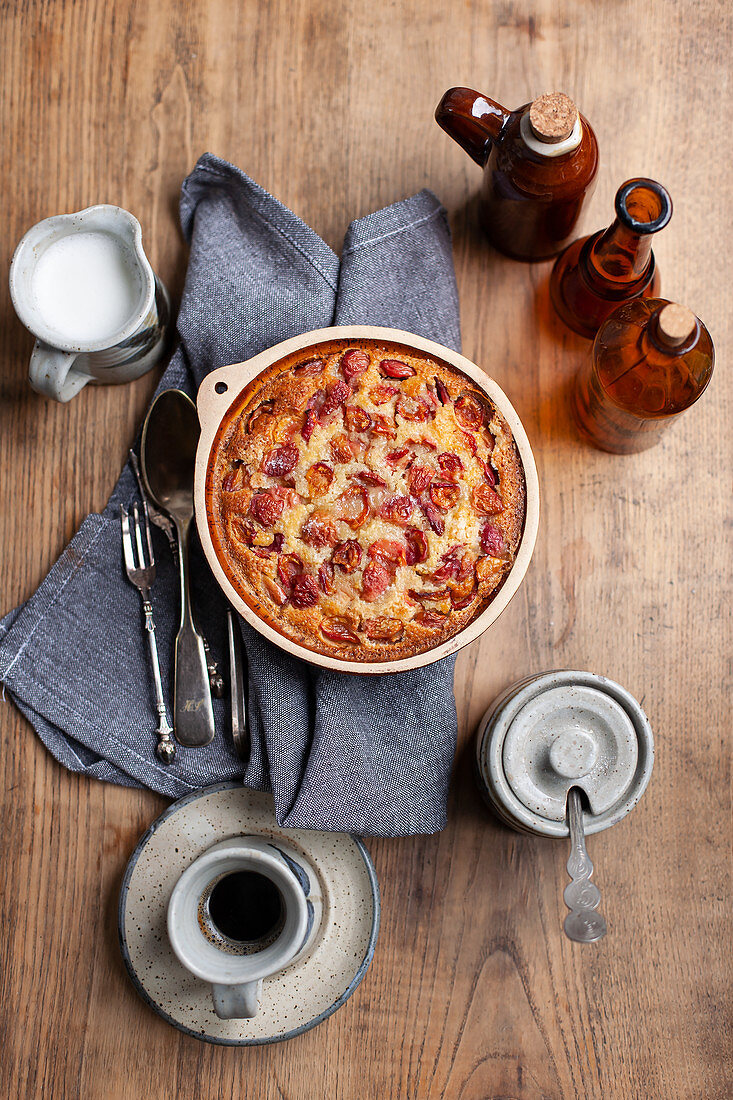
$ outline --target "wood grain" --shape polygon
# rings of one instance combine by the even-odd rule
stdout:
[[[447,829],[436,837],[370,843],[383,891],[383,923],[373,967],[353,1000],[320,1028],[283,1046],[241,1051],[206,1046],[169,1028],[139,1001],[125,974],[116,944],[116,898],[125,863],[139,835],[165,804],[159,797],[75,778],[57,766],[9,703],[2,706],[4,879],[2,893],[3,1096],[112,1099],[231,1096],[275,1100],[638,1098],[722,1100],[733,1095],[730,1007],[730,543],[724,535],[730,500],[730,154],[718,125],[730,103],[731,7],[712,0],[689,3],[643,0],[482,2],[255,0],[27,1],[1,4],[3,263],[26,228],[41,217],[102,201],[121,203],[140,217],[151,261],[177,296],[184,282],[185,252],[177,226],[177,188],[197,156],[208,149],[239,164],[338,247],[350,220],[428,185],[444,200],[452,220],[466,354],[496,378],[524,419],[539,463],[544,505],[537,551],[524,586],[500,621],[459,659],[455,684],[462,728]],[[708,323],[720,355],[710,391],[657,448],[629,459],[592,451],[576,439],[567,417],[566,390],[588,345],[556,324],[547,304],[548,265],[517,265],[490,251],[476,227],[477,168],[432,122],[433,108],[447,86],[473,85],[512,107],[547,91],[565,90],[594,123],[601,147],[602,173],[584,222],[589,230],[608,223],[617,185],[635,174],[659,178],[674,196],[675,216],[655,245],[665,294],[689,306]],[[483,710],[503,686],[522,675],[552,667],[585,667],[619,680],[644,702],[657,737],[656,768],[649,791],[630,819],[590,841],[610,934],[593,948],[573,946],[561,935],[564,846],[510,833],[488,816],[474,789],[469,766],[473,733]],[[66,407],[33,396],[25,382],[31,340],[13,316],[5,281],[0,286],[0,538],[3,611],[29,596],[87,512],[104,505],[154,386],[153,376],[121,388],[89,388]]]

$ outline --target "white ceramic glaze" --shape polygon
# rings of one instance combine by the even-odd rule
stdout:
[[[310,894],[310,881],[301,864],[291,858],[289,863],[278,847],[263,837],[243,836],[215,844],[196,859],[182,874],[172,892],[168,906],[167,925],[171,945],[180,962],[192,973],[212,986],[212,997],[216,1014],[224,1019],[254,1017],[258,1010],[263,978],[272,976],[287,967],[317,931],[317,923],[312,920],[313,910],[309,913],[306,889]],[[284,909],[284,922],[275,939],[259,949],[240,954],[235,948],[229,949],[223,937],[212,938],[204,933],[198,916],[209,887],[224,875],[239,871],[257,872],[272,881],[278,889]]]
[[[501,727],[505,732],[502,754],[504,774],[513,792],[526,807],[545,818],[565,822],[567,792],[571,784],[580,787],[586,794],[593,815],[600,815],[617,803],[633,780],[638,758],[638,742],[631,717],[625,708],[606,692],[584,685],[564,684],[535,693],[530,686],[519,691],[501,718]]]
[[[37,339],[30,361],[29,376],[33,389],[61,403],[72,399],[86,383],[121,383],[137,378],[152,368],[164,352],[170,308],[166,290],[157,279],[143,250],[141,227],[133,215],[118,206],[99,204],[75,213],[53,216],[38,223],[25,234],[16,248],[10,270],[10,294],[18,317]],[[80,336],[73,336],[73,321],[66,327],[59,319],[69,292],[61,277],[62,259],[54,264],[54,274],[45,278],[43,293],[39,298],[36,277],[42,274],[44,261],[67,240],[86,238],[107,242],[111,248],[97,250],[94,280],[88,286],[90,312],[103,309],[106,294],[119,296],[124,288],[125,304],[107,303],[112,329],[95,331],[83,325]],[[48,297],[53,294],[54,278],[58,284],[58,301]],[[94,262],[90,252],[87,263]],[[124,280],[120,268],[125,267]]]
[[[638,702],[626,689],[604,677],[582,671],[560,670],[526,678],[506,689],[489,708],[479,724],[476,742],[476,773],[480,790],[496,814],[512,828],[548,836],[567,837],[566,809],[567,791],[577,786],[587,795],[590,811],[584,813],[585,833],[594,833],[612,826],[632,810],[646,789],[653,767],[653,738],[650,724]]]
[[[361,840],[344,834],[278,828],[275,821],[271,795],[243,788],[240,783],[223,783],[190,794],[167,808],[142,837],[129,862],[120,892],[119,929],[121,951],[133,984],[144,999],[165,1020],[183,1032],[209,1042],[227,1045],[259,1045],[288,1039],[315,1026],[341,1007],[362,982],[372,958],[379,927],[379,892],[373,865]],[[215,1011],[210,984],[187,969],[175,954],[168,937],[167,918],[169,899],[183,872],[218,843],[238,842],[243,837],[255,836],[278,849],[306,870],[310,885],[308,897],[314,908],[313,932],[302,949],[283,970],[262,979],[262,996],[257,1014],[251,1018],[221,1018]]]
[[[280,343],[245,362],[223,367],[209,374],[199,388],[197,399],[201,430],[196,459],[194,496],[196,520],[202,546],[214,576],[232,605],[257,630],[280,648],[312,664],[345,672],[375,675],[405,671],[430,664],[456,652],[483,633],[501,614],[517,590],[528,568],[534,547],[539,523],[539,486],[534,459],[527,435],[515,410],[499,386],[477,366],[460,354],[431,341],[401,330],[368,326],[346,326],[316,330]],[[278,632],[261,619],[230,582],[214,548],[206,506],[206,478],[215,437],[223,418],[242,391],[256,376],[279,360],[298,350],[335,339],[348,340],[365,339],[397,343],[444,361],[468,375],[493,402],[509,424],[523,464],[526,486],[526,512],[523,532],[515,560],[507,577],[492,602],[461,631],[433,649],[403,659],[383,662],[353,662],[321,654],[298,644]]]

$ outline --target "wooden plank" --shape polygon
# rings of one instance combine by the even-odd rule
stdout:
[[[231,159],[305,218],[337,250],[350,220],[429,185],[449,208],[454,235],[465,352],[496,378],[520,411],[535,447],[544,494],[537,553],[524,586],[500,621],[459,659],[455,684],[462,727],[447,829],[438,837],[371,842],[383,892],[383,926],[372,970],[350,1004],[315,1031],[282,1046],[244,1051],[208,1047],[169,1028],[139,1001],[127,979],[116,944],[116,899],[124,866],[138,836],[165,804],[159,797],[78,779],[58,767],[9,703],[2,707],[5,860],[2,1006],[6,1051],[1,1072],[6,1095],[116,1098],[189,1096],[372,1098],[722,1098],[733,1094],[730,1015],[730,678],[730,553],[723,536],[730,491],[730,392],[724,369],[730,354],[730,157],[719,123],[730,103],[731,9],[708,0],[697,3],[479,3],[296,0],[238,4],[220,0],[162,0],[156,5],[34,0],[1,8],[3,253],[6,264],[21,233],[40,217],[102,201],[120,202],[141,218],[148,255],[177,298],[183,286],[186,253],[176,224],[179,182],[205,149]],[[547,305],[548,265],[521,266],[492,253],[478,231],[475,198],[480,172],[431,120],[437,99],[452,84],[472,85],[512,106],[559,87],[574,96],[599,133],[603,169],[584,223],[589,230],[609,222],[616,187],[632,174],[658,177],[674,196],[675,218],[655,244],[664,293],[690,306],[709,323],[720,363],[709,392],[656,449],[630,459],[603,455],[578,442],[568,419],[565,394],[588,344],[562,330]],[[473,732],[484,709],[502,687],[519,676],[551,667],[586,667],[617,679],[643,700],[657,736],[657,761],[650,790],[630,819],[590,842],[610,935],[595,947],[579,948],[562,938],[565,847],[505,831],[487,814],[474,788],[470,767]],[[67,407],[43,402],[25,384],[31,339],[15,320],[5,283],[0,286],[0,538],[3,611],[29,596],[88,511],[103,507],[155,384],[152,376],[122,388],[88,388]]]

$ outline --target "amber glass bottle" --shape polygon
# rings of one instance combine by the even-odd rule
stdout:
[[[636,178],[625,182],[616,194],[615,203],[616,218],[609,228],[573,242],[557,260],[552,271],[550,285],[552,303],[561,318],[573,331],[592,339],[602,322],[623,301],[643,296],[654,296],[659,293],[660,284],[652,247],[652,236],[667,225],[672,215],[672,202],[668,193],[662,185],[650,179]]]
[[[714,364],[714,348],[710,335],[701,321],[688,308],[657,298],[643,298],[619,305],[600,327],[594,343],[590,360],[579,372],[573,395],[573,413],[582,436],[601,449],[616,453],[635,453],[653,446],[673,419],[692,405],[703,393],[712,375]]]
[[[527,261],[551,259],[569,243],[584,201],[594,188],[598,166],[598,145],[589,122],[579,114],[573,101],[561,92],[545,95],[512,111],[469,88],[453,88],[446,92],[436,110],[436,121],[485,171],[480,207],[481,220],[494,247],[512,258]]]

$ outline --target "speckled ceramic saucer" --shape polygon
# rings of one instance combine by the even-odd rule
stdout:
[[[378,934],[380,908],[378,882],[370,856],[361,841],[347,834],[281,829],[275,823],[271,795],[245,789],[237,783],[224,783],[193,793],[170,806],[144,834],[129,861],[122,884],[119,908],[119,939],[124,960],[138,992],[169,1024],[204,1041],[229,1045],[254,1045],[286,1040],[313,1027],[337,1010],[357,988],[369,967]],[[223,1020],[214,1013],[210,986],[191,975],[179,962],[171,949],[166,928],[167,905],[173,888],[182,872],[213,843],[242,834],[260,834],[303,852],[316,874],[323,905],[323,917],[312,945],[285,970],[263,982],[260,1011],[253,1019]]]

